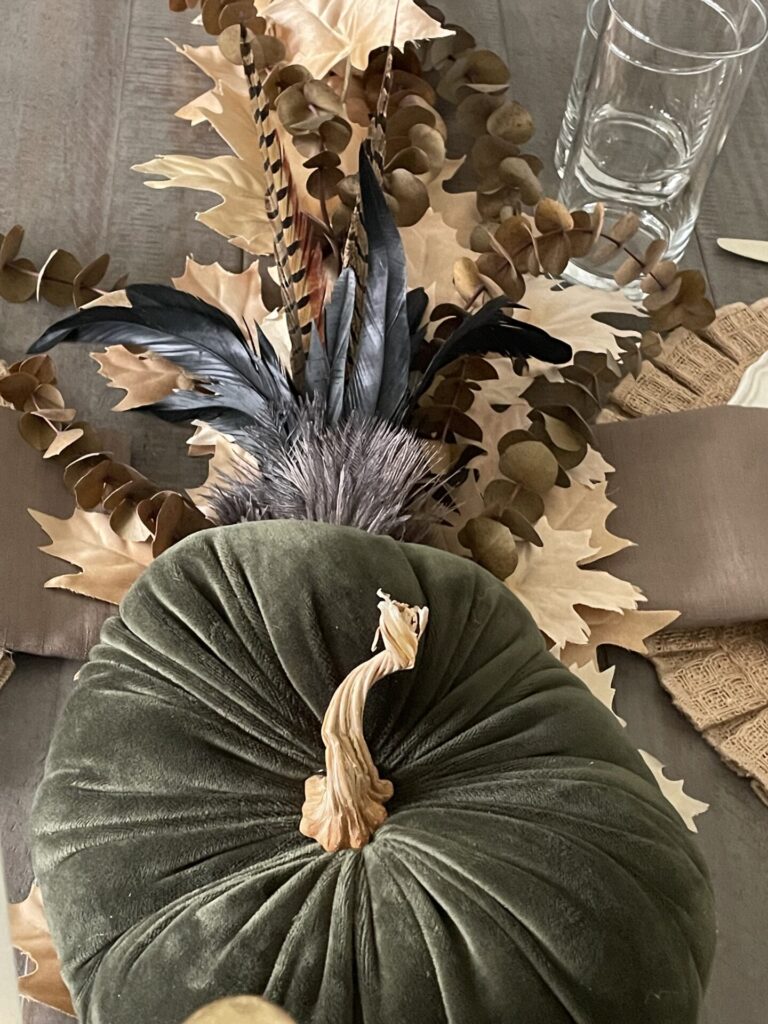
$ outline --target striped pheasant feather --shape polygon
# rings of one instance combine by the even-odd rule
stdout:
[[[284,303],[291,346],[291,374],[298,390],[303,387],[306,358],[314,322],[319,321],[324,297],[321,247],[315,243],[313,225],[300,209],[288,163],[283,154],[272,112],[244,25],[241,29],[241,58],[246,77],[262,154],[265,179],[265,207],[274,235],[274,254]]]
[[[393,85],[395,39],[399,6],[399,0],[396,5],[390,41],[386,57],[384,71],[377,101],[377,107],[369,128],[369,134],[366,143],[367,152],[372,164],[379,174],[383,176],[385,161],[386,135],[388,108]]]
[[[355,354],[363,315],[368,259],[368,246],[362,219],[361,199],[358,195],[352,214],[343,252],[342,265],[353,269],[358,283],[356,291],[354,313],[351,328],[350,358]],[[395,41],[399,4],[398,0],[395,11],[390,41],[386,57],[384,71],[378,97],[376,110],[370,122],[368,137],[364,143],[365,149],[379,180],[383,180],[385,161],[387,118],[389,102],[392,90]]]

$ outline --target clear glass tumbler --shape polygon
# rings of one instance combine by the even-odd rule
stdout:
[[[641,229],[632,248],[641,251],[653,238],[665,240],[667,258],[678,260],[684,252],[697,219],[704,187],[744,94],[760,47],[768,34],[768,16],[761,0],[605,0],[606,9],[564,173],[559,198],[569,209],[592,209],[598,201],[605,205],[608,225],[630,211],[640,216]],[[571,262],[565,276],[595,286],[612,287],[613,263],[595,268],[586,257]]]
[[[607,0],[589,0],[585,25],[581,38],[572,82],[567,100],[563,119],[555,151],[555,168],[559,177],[563,178],[574,136],[578,128],[582,104],[590,77],[595,56],[601,27],[607,8]]]

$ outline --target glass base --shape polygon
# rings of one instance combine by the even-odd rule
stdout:
[[[592,262],[589,255],[572,260],[568,265],[563,275],[566,280],[594,288],[610,291],[620,290],[613,276],[626,258],[627,254],[623,246],[610,261],[604,264],[597,265]],[[649,211],[645,211],[639,214],[640,226],[637,232],[626,244],[626,250],[641,259],[650,243],[660,238],[670,245],[670,240],[675,248],[665,254],[664,259],[679,260],[685,252],[690,234],[683,237],[677,236],[671,241],[668,229],[662,220]],[[628,207],[619,205],[613,206],[609,201],[606,205],[606,225],[611,225],[627,212]],[[633,301],[639,301],[643,295],[638,279],[624,289],[625,293]],[[589,204],[584,207],[590,211],[594,208],[594,204]]]

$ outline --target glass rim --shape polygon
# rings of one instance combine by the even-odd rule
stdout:
[[[606,0],[608,7],[613,15],[627,31],[638,39],[664,52],[688,58],[714,61],[741,57],[753,52],[761,47],[768,37],[768,13],[762,0],[746,0],[757,14],[762,23],[762,29],[757,40],[748,45],[734,49],[727,49],[712,51],[692,50],[666,45],[655,40],[641,31],[628,20],[617,8],[618,0]]]

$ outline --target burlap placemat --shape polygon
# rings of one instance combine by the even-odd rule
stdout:
[[[749,778],[756,794],[768,804],[768,621],[692,630],[669,630],[648,640],[649,656],[673,701],[734,771]],[[672,333],[664,343],[659,356],[644,364],[637,378],[627,377],[620,383],[600,419],[604,422],[726,404],[736,391],[746,369],[768,350],[768,297],[752,306],[737,303],[720,309],[715,324],[698,335],[682,328]]]

